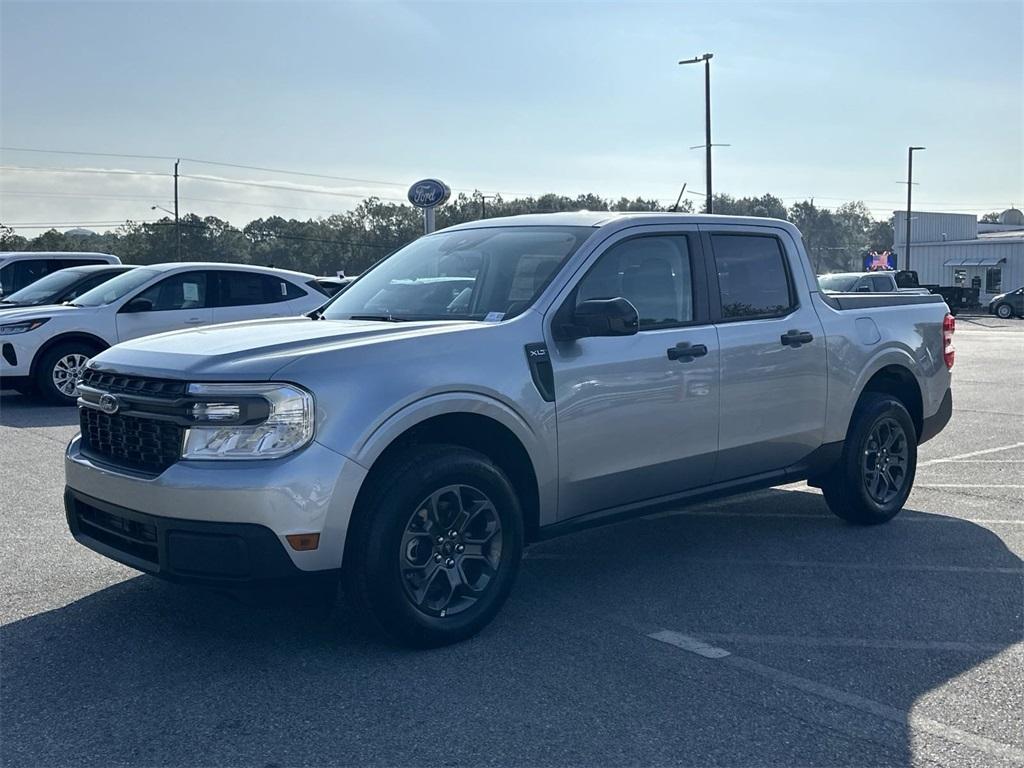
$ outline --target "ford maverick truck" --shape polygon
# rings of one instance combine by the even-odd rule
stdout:
[[[827,294],[821,291],[796,228],[785,221],[742,217],[582,212],[492,219],[460,225],[418,239],[368,270],[332,301],[307,315],[176,331],[120,343],[92,358],[77,385],[81,432],[67,447],[65,506],[71,532],[80,543],[114,560],[171,580],[240,591],[294,583],[296,590],[341,587],[367,623],[403,644],[434,646],[465,639],[489,623],[511,592],[525,545],[542,539],[661,508],[803,480],[823,490],[824,501],[837,516],[858,526],[884,523],[901,511],[914,481],[918,445],[936,435],[950,419],[953,320],[940,296],[906,294]]]

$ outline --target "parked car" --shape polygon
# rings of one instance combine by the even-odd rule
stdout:
[[[316,277],[316,283],[324,294],[329,297],[333,296],[341,291],[355,280],[356,276],[335,277],[333,276]]]
[[[321,310],[305,317],[240,323],[131,340],[95,356],[84,370],[80,403],[81,432],[67,448],[65,501],[70,531],[80,543],[134,568],[173,580],[239,590],[291,579],[331,593],[340,578],[359,615],[395,639],[416,646],[434,646],[465,639],[490,622],[512,589],[525,543],[666,507],[807,479],[837,516],[861,526],[887,522],[901,510],[912,488],[919,444],[935,436],[950,419],[953,319],[939,296],[910,294],[830,295],[820,291],[796,227],[785,221],[742,217],[582,212],[480,220],[424,236],[377,264]]]
[[[0,313],[0,385],[25,391],[34,388],[44,399],[55,403],[74,404],[77,397],[77,382],[88,360],[95,354],[119,342],[166,331],[248,319],[300,315],[322,305],[325,296],[316,288],[311,275],[269,268],[218,263],[170,263],[136,268],[116,277],[77,297],[72,303],[58,306],[24,308]]]
[[[988,307],[989,313],[994,314],[1001,318],[1006,319],[1014,317],[1024,317],[1024,287],[1012,291],[994,296],[990,301]]]
[[[70,267],[94,264],[121,264],[120,259],[116,256],[108,254],[87,252],[0,252],[0,299],[27,286],[50,273]]]
[[[897,282],[895,273],[890,271],[877,271],[873,272],[833,273],[818,276],[819,285],[823,291],[831,293],[852,293],[857,292],[882,293],[899,292],[925,294],[930,292],[926,289],[917,287],[901,287]]]
[[[72,266],[52,273],[11,294],[0,301],[0,311],[29,306],[38,306],[64,303],[69,301],[114,277],[135,268],[128,265],[105,265]]]

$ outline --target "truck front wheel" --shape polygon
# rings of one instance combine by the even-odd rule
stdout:
[[[911,491],[916,470],[917,454],[917,434],[911,418],[903,403],[890,395],[868,392],[863,395],[855,410],[840,462],[820,484],[830,511],[848,522],[860,525],[870,525],[888,522],[902,509]]]
[[[501,469],[481,453],[453,445],[424,445],[405,450],[374,474],[354,516],[347,541],[344,568],[344,590],[359,613],[392,639],[413,647],[435,647],[457,642],[476,634],[493,619],[509,594],[518,571],[523,545],[523,522],[515,489]]]

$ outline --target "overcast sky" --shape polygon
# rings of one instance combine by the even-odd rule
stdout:
[[[401,200],[410,181],[436,175],[457,190],[480,189],[505,195],[592,192],[673,200],[683,182],[699,193],[704,187],[703,151],[687,148],[703,142],[703,71],[675,62],[711,50],[714,141],[732,145],[715,150],[715,190],[741,196],[771,192],[790,202],[812,196],[825,207],[860,198],[880,217],[903,205],[908,144],[928,147],[915,156],[915,199],[923,208],[981,213],[1024,203],[1024,2],[914,3],[476,3],[6,2],[0,2],[0,143],[3,147],[186,157],[359,179],[344,181],[182,162],[182,174],[255,182],[266,186],[181,179],[182,209],[243,224],[256,216],[315,217],[350,207],[367,193]],[[167,175],[132,175],[124,170],[170,174],[171,161],[29,153],[4,149],[1,154],[0,222],[69,224],[156,219],[150,205],[170,206],[173,185]],[[54,173],[12,168],[88,169],[94,172]]]

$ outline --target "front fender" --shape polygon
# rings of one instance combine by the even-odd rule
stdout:
[[[368,469],[394,441],[413,427],[437,416],[469,413],[490,418],[507,428],[522,444],[531,462],[538,483],[539,505],[541,510],[554,510],[556,506],[557,482],[557,459],[555,449],[555,430],[553,409],[547,408],[548,413],[535,413],[529,419],[509,404],[493,396],[474,391],[456,391],[430,395],[404,405],[373,427],[353,445],[351,458]]]

